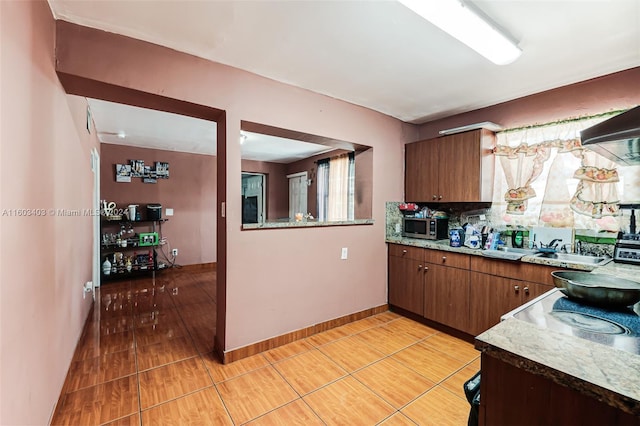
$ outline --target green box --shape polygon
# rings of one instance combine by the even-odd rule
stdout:
[[[139,246],[153,246],[158,245],[158,233],[156,232],[153,232],[149,233],[140,233],[139,236]]]

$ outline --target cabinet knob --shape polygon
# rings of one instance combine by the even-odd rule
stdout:
[[[418,265],[418,270],[420,271],[422,269],[422,265]]]
[[[518,293],[520,289],[520,286],[516,285],[514,287],[515,292]]]
[[[403,255],[407,253],[407,250],[402,250],[402,253]]]
[[[432,197],[433,200],[436,200],[437,198],[438,197],[434,194]]]
[[[443,256],[442,259],[443,262],[446,262],[446,258],[447,260],[446,256]]]
[[[527,285],[525,288],[524,286],[524,291],[527,296],[529,293],[529,288]]]
[[[429,268],[426,266],[425,266],[423,271],[426,273],[427,272]]]
[[[441,195],[437,198],[441,199],[444,197]]]

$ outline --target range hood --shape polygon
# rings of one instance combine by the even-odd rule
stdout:
[[[638,106],[591,127],[580,132],[582,146],[591,150],[617,163],[625,166],[640,165],[640,106]]]

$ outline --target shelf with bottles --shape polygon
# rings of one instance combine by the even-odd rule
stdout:
[[[156,247],[160,244],[158,240],[159,236],[156,230],[156,223],[164,222],[164,220],[157,220],[153,221],[121,221],[108,224],[118,226],[103,226],[102,229],[100,249],[102,253],[120,250],[128,250],[149,247]],[[152,232],[136,232],[136,225],[149,225]]]
[[[103,257],[102,270],[102,276],[103,280],[107,280],[144,274],[158,270],[155,250],[151,248],[145,251],[138,247],[139,254],[137,251],[132,254],[124,253],[121,251],[116,251]]]

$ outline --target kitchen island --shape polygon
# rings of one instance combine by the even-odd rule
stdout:
[[[547,424],[640,425],[640,345],[637,330],[621,339],[614,336],[602,336],[602,342],[590,341],[579,331],[567,334],[550,328],[542,313],[542,301],[559,297],[559,290],[554,289],[515,311],[521,312],[527,309],[535,319],[535,323],[520,320],[513,312],[506,315],[504,320],[476,337],[475,347],[482,352],[481,359],[482,378],[481,389],[480,424]],[[592,273],[613,275],[621,278],[638,281],[640,267],[611,262],[607,265],[594,269]],[[640,312],[640,305],[635,305],[631,314]]]
[[[577,337],[561,334],[511,317],[476,337],[476,348],[482,352],[481,361],[482,378],[481,389],[480,424],[596,424],[600,425],[617,424],[640,424],[640,356]]]

